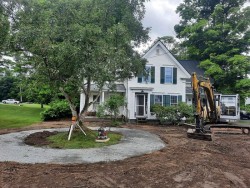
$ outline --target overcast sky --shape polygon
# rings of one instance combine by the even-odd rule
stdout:
[[[144,16],[143,23],[144,27],[148,27],[151,28],[149,35],[151,39],[146,45],[140,47],[138,50],[140,52],[148,48],[157,37],[168,36],[175,36],[174,25],[178,24],[180,19],[178,15],[175,11],[177,7],[183,0],[152,0],[149,2],[145,2],[146,11],[145,18]]]
[[[145,3],[146,9],[146,13],[143,22],[144,27],[149,27],[151,28],[150,35],[151,39],[154,40],[158,37],[170,35],[171,36],[175,36],[174,27],[174,25],[178,24],[180,19],[179,20],[179,16],[175,11],[177,7],[182,1],[183,0],[152,0],[149,2]]]

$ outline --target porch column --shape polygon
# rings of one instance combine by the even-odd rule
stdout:
[[[85,104],[85,95],[81,90],[80,99],[80,113],[82,111]]]
[[[104,96],[105,98],[104,93],[104,91],[102,91],[101,102],[102,103],[104,103],[105,99]]]

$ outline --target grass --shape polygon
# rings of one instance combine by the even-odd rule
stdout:
[[[47,108],[49,106],[45,106],[42,110],[42,108],[40,108],[40,104],[22,104],[21,106],[17,105],[7,104],[0,104],[0,129],[13,128],[19,128],[27,126],[32,124],[42,122],[40,114],[43,110]]]
[[[250,120],[241,120],[240,119],[239,124],[244,125],[249,125],[250,124]]]
[[[87,134],[86,136],[80,131],[76,131],[72,133],[71,140],[69,141],[67,140],[68,136],[68,132],[62,132],[52,136],[48,137],[47,139],[51,142],[50,147],[54,148],[71,149],[90,148],[96,148],[110,145],[117,144],[120,140],[122,137],[122,135],[118,133],[110,132],[109,131],[108,136],[110,139],[108,142],[104,143],[99,143],[95,142],[95,140],[97,136],[97,131],[92,131],[90,130],[85,133]]]

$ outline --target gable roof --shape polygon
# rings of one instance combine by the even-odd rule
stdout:
[[[196,74],[201,76],[205,76],[205,71],[199,67],[199,62],[194,60],[179,60],[179,62],[186,70],[191,76],[193,72],[196,72]]]
[[[205,70],[199,67],[199,64],[200,62],[193,60],[179,60],[179,63],[188,71],[191,76],[193,72],[196,72],[197,76],[206,77],[208,76],[205,76]],[[214,83],[214,79],[209,76],[208,78],[209,78],[211,83],[213,84]],[[191,83],[191,78],[187,81],[190,81]]]
[[[187,77],[191,77],[191,75],[181,64],[174,56],[167,48],[159,39],[158,41],[157,41],[147,50],[143,56],[143,58],[147,59],[148,54],[150,54],[154,49],[155,48],[158,46],[159,46],[165,51],[165,55],[166,53],[176,64],[186,75]]]

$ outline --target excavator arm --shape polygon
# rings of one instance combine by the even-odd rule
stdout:
[[[188,132],[188,136],[191,137],[197,137],[207,140],[211,140],[211,134],[208,133],[208,130],[205,130],[204,126],[209,123],[215,123],[218,119],[217,111],[216,102],[214,94],[214,90],[212,85],[210,82],[209,78],[208,78],[201,80],[198,79],[196,74],[195,71],[192,75],[192,79],[193,99],[193,103],[195,110],[194,117],[195,115],[195,129],[193,129],[190,133],[190,129]],[[204,90],[205,98],[201,98],[201,92],[202,88]]]

